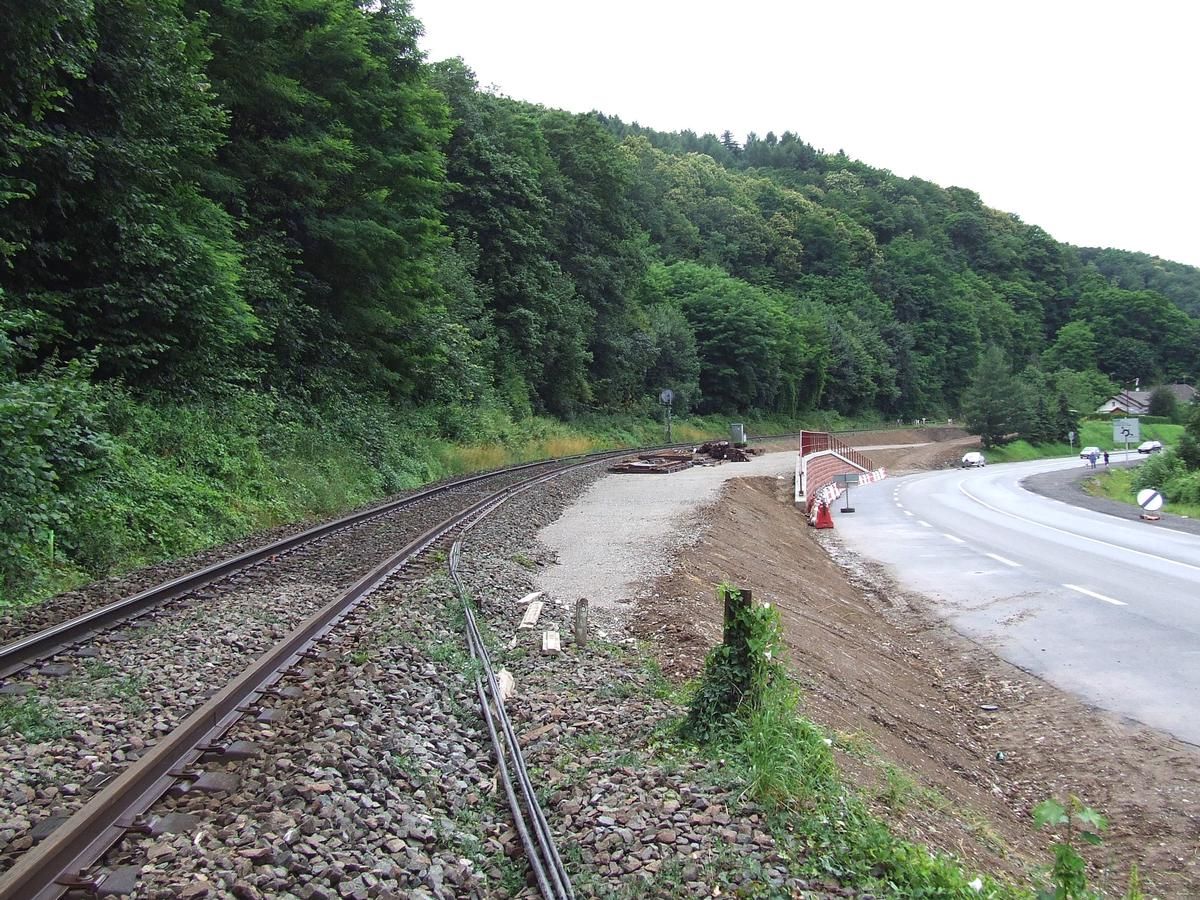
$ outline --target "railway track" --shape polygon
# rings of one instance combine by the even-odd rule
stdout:
[[[0,880],[0,898],[53,897],[73,888],[107,894],[128,892],[138,864],[127,865],[95,875],[79,874],[130,831],[170,832],[170,816],[151,819],[139,818],[163,792],[174,786],[184,796],[194,798],[229,792],[231,783],[225,772],[202,771],[206,760],[228,767],[257,754],[247,741],[220,742],[221,737],[250,711],[258,724],[274,722],[273,704],[292,702],[302,695],[309,664],[322,658],[312,650],[385,581],[453,532],[495,508],[512,494],[560,474],[565,468],[556,467],[485,495],[411,538],[404,546],[311,615],[176,726],[145,745],[143,753],[108,782],[96,785],[97,791],[63,821],[48,817],[54,827],[41,842],[27,849]],[[511,779],[524,789],[524,800],[514,807],[530,820],[520,831],[534,837],[527,846],[538,881],[551,897],[570,897],[570,883],[555,852],[547,849],[548,828],[519,764]],[[501,758],[519,760],[520,751],[510,728],[504,728],[503,706],[492,699],[484,718],[497,724],[508,746]],[[477,685],[480,698],[487,698],[496,685],[491,677]],[[487,655],[475,632],[471,652]],[[201,576],[195,583],[208,585],[213,579]]]
[[[427,525],[492,494],[482,485],[511,484],[533,472],[558,470],[562,463],[532,466],[440,487],[277,543],[100,609],[0,649],[9,680],[1,689],[11,713],[34,723],[26,742],[11,740],[0,745],[0,871],[144,754],[223,684],[394,550],[420,534]],[[64,647],[64,633],[74,636]]]
[[[86,592],[64,601],[52,601],[24,615],[19,621],[9,621],[0,626],[0,678],[6,678],[39,661],[74,646],[107,629],[133,619],[168,602],[190,596],[203,589],[219,590],[218,585],[258,569],[269,569],[322,541],[343,540],[356,541],[362,530],[395,515],[458,492],[479,489],[481,485],[520,479],[530,472],[564,464],[561,459],[524,464],[497,472],[481,473],[439,484],[381,503],[248,550],[114,601]]]

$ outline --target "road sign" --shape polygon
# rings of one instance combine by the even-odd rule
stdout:
[[[673,400],[673,391],[670,389],[664,389],[660,394],[660,402],[664,404],[671,404]]]
[[[834,482],[836,483],[848,485],[855,485],[859,483],[859,473],[840,473],[834,475]]]
[[[1164,502],[1162,494],[1154,488],[1146,488],[1138,492],[1136,499],[1139,506],[1148,512],[1153,512],[1158,510],[1162,507]]]
[[[1140,420],[1136,418],[1124,418],[1112,420],[1114,443],[1140,443]]]

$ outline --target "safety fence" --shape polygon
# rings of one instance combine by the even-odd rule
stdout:
[[[868,455],[851,447],[827,432],[802,431],[800,438],[800,450],[796,466],[795,499],[796,505],[803,505],[811,520],[821,504],[828,506],[844,492],[845,486],[836,476],[856,474],[858,484],[870,483],[886,477],[886,469],[876,466]]]

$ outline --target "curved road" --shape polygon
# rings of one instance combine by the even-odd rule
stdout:
[[[1032,474],[1081,467],[1079,459],[1056,459],[918,474],[851,489],[855,514],[834,513],[839,533],[848,548],[885,564],[901,586],[931,597],[953,628],[981,642],[1007,660],[1100,707],[1169,732],[1188,742],[1200,742],[1200,536],[1143,521],[1118,518],[1067,504],[1026,490],[1018,482]]]

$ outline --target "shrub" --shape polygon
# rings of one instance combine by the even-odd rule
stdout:
[[[7,334],[16,322],[0,308],[0,602],[14,602],[37,581],[51,579],[58,562],[54,548],[72,513],[96,472],[102,468],[109,444],[97,425],[99,403],[95,389],[88,382],[88,365],[82,361],[60,366],[49,362],[30,376],[17,376],[17,350]]]

